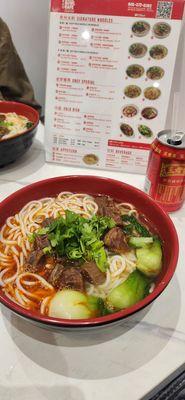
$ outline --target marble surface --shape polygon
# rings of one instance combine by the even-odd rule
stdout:
[[[177,229],[180,241],[180,256],[175,276],[165,291],[150,307],[147,311],[143,311],[140,316],[134,316],[131,321],[123,323],[119,326],[95,333],[55,333],[38,328],[23,320],[3,307],[1,308],[0,325],[0,345],[1,349],[0,378],[0,400],[107,400],[137,400],[141,399],[158,384],[185,362],[185,287],[184,270],[185,248],[184,244],[185,230],[185,208],[170,215]],[[144,176],[67,167],[60,165],[46,164],[43,145],[43,127],[40,126],[35,143],[26,155],[16,163],[0,170],[0,201],[16,190],[32,182],[49,177],[73,174],[92,174],[115,178],[143,189]]]

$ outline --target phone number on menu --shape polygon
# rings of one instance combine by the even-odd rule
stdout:
[[[134,7],[149,8],[147,9],[151,8],[150,9],[152,8],[152,4],[150,3],[151,4],[141,3],[128,2],[128,6],[130,7]]]

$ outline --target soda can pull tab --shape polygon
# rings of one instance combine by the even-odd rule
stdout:
[[[183,136],[184,138],[185,133],[181,132],[177,132],[177,133],[167,140],[168,144],[174,145],[177,146],[182,144]]]

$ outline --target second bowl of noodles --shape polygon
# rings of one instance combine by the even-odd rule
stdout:
[[[2,101],[0,104],[0,168],[5,166],[15,161],[25,154],[32,144],[34,137],[36,133],[39,120],[39,115],[37,111],[33,108],[23,103],[6,101]]]

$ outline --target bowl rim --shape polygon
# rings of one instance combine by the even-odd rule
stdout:
[[[34,125],[25,131],[21,133],[19,133],[12,137],[8,138],[4,140],[0,140],[0,145],[3,143],[7,143],[7,141],[15,140],[17,138],[21,136],[24,136],[35,129],[38,126],[40,118],[39,116],[39,112],[34,108],[31,106],[21,102],[11,101],[4,101],[4,100],[0,102],[0,106],[1,108],[1,104],[13,105],[17,105],[22,106],[22,108],[29,110],[33,112],[37,118],[36,122],[32,124]]]
[[[74,328],[85,327],[92,327],[110,324],[130,316],[143,309],[153,302],[165,289],[173,277],[177,264],[179,252],[179,242],[177,232],[173,223],[168,214],[149,196],[141,190],[124,182],[110,178],[91,175],[68,175],[66,176],[60,176],[46,179],[32,183],[16,191],[0,202],[0,213],[3,213],[3,206],[20,194],[23,195],[33,188],[35,189],[43,184],[51,184],[54,182],[58,181],[62,183],[68,180],[83,179],[93,179],[94,181],[101,180],[108,184],[111,183],[122,189],[127,189],[135,192],[150,203],[160,214],[166,222],[167,226],[170,231],[173,238],[173,242],[174,250],[170,264],[170,268],[168,268],[162,281],[154,289],[152,293],[151,293],[142,300],[130,307],[105,316],[88,319],[71,319],[69,320],[61,318],[50,317],[25,309],[18,304],[9,299],[0,288],[0,303],[7,307],[12,311],[27,319],[46,325],[50,326]]]

